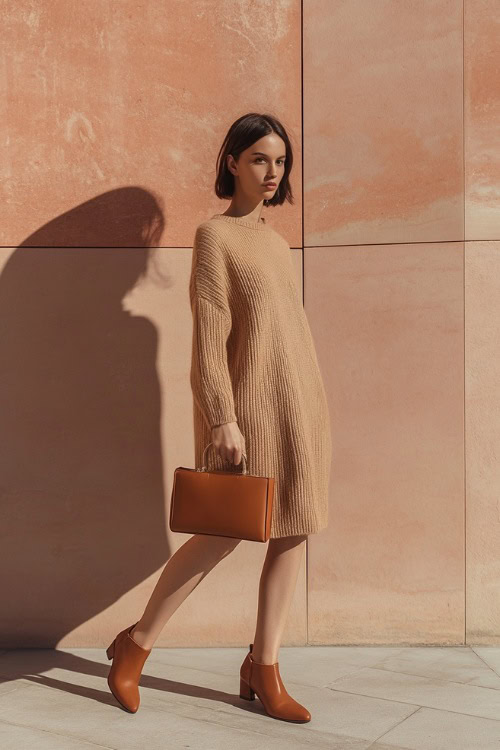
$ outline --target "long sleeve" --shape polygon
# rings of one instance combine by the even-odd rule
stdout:
[[[231,330],[232,323],[227,291],[227,276],[222,251],[217,237],[209,228],[202,224],[197,228],[194,242],[191,273],[189,288],[193,321],[192,352],[190,381],[194,399],[200,408],[209,427],[237,420],[231,380],[228,367],[226,343]]]

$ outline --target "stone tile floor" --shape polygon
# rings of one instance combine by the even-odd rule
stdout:
[[[188,748],[195,750],[294,750],[298,748],[328,748],[332,750],[500,750],[500,647],[344,647],[312,646],[280,649],[280,673],[290,694],[308,708],[313,718],[306,724],[293,724],[268,717],[257,697],[252,703],[239,698],[239,669],[247,648],[179,649],[155,648],[146,663],[141,682],[141,706],[135,715],[123,710],[108,690],[106,679],[110,665],[103,649],[21,649],[0,651],[0,750],[90,750],[94,748],[114,748],[118,750],[174,750]]]

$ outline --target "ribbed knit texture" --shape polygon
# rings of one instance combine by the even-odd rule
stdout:
[[[275,477],[275,491],[271,530],[271,538],[318,532],[328,525],[328,493],[332,446],[328,405],[312,336],[298,290],[290,247],[283,237],[262,221],[258,223],[241,218],[216,214],[196,227],[189,290],[193,319],[192,359],[190,379],[194,402],[195,462],[199,469],[203,464],[203,452],[212,439],[211,427],[236,420],[245,439],[248,473]],[[205,462],[208,469],[241,472],[242,468],[222,459],[210,445]]]

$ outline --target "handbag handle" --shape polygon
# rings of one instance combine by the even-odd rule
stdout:
[[[206,461],[206,452],[210,446],[211,445],[213,445],[213,442],[209,442],[204,450],[203,455],[203,465],[201,469],[197,469],[197,471],[205,471],[207,470]],[[246,455],[244,452],[242,455],[242,460],[244,460],[244,464],[243,469],[241,473],[243,474],[247,474],[246,459]]]

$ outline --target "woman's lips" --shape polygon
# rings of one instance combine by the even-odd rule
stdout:
[[[276,187],[277,185],[274,183],[268,183],[264,185],[267,189],[271,189]]]

